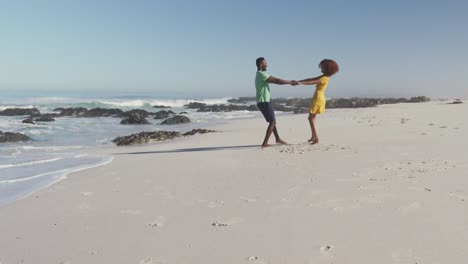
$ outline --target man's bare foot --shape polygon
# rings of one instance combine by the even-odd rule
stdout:
[[[318,141],[320,140],[316,139],[310,143],[313,145],[313,144],[317,144],[320,142]]]
[[[273,145],[267,144],[262,144],[261,147],[262,149],[267,147],[271,147]]]
[[[286,144],[288,143],[282,140],[283,139],[280,139],[276,140],[276,143],[279,144]]]
[[[312,137],[306,141],[311,142],[315,141],[315,139],[316,138]]]

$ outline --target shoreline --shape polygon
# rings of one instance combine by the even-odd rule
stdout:
[[[463,176],[468,166],[468,144],[464,138],[468,123],[459,117],[468,113],[468,105],[446,105],[436,101],[422,104],[385,105],[372,108],[327,110],[317,121],[322,143],[316,146],[305,143],[309,134],[306,114],[278,115],[278,132],[291,145],[277,146],[261,150],[260,146],[267,124],[262,118],[234,120],[220,126],[205,127],[219,132],[142,145],[93,149],[93,154],[108,154],[114,157],[113,161],[105,165],[72,173],[67,178],[26,198],[0,208],[0,262],[5,263],[180,263],[412,263],[456,263],[468,258],[465,248],[468,238],[460,231],[468,229],[465,212],[468,205],[468,182]]]

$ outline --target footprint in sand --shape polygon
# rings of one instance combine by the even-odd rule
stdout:
[[[212,201],[208,202],[207,206],[210,208],[218,208],[224,206],[224,201],[220,200],[215,200],[217,201]]]
[[[327,145],[323,144],[313,145],[309,143],[302,143],[300,144],[293,144],[282,146],[280,146],[276,148],[275,149],[282,153],[295,154],[300,154],[298,155],[305,154],[306,152],[317,151],[331,151],[329,150],[336,151],[351,150],[351,147],[347,146],[338,146],[333,144]]]
[[[331,257],[335,255],[334,252],[334,247],[331,245],[325,245],[321,247],[320,246],[320,251],[323,256]]]
[[[142,212],[139,210],[135,210],[127,209],[125,210],[121,210],[120,212],[121,214],[134,215],[140,215]]]
[[[86,210],[91,208],[89,204],[83,203],[81,205],[80,203],[77,207],[79,208],[77,209]]]
[[[80,193],[84,196],[91,196],[95,194],[92,192],[82,192]]]
[[[462,195],[457,193],[452,192],[448,194],[450,195],[449,196],[453,198],[457,199],[461,201],[465,201],[466,197],[465,199],[465,196]]]
[[[414,202],[409,204],[398,208],[398,211],[400,211],[404,213],[412,212],[417,210],[421,208],[423,205],[422,203],[418,202]]]
[[[248,203],[256,202],[257,200],[256,198],[246,197],[240,197],[240,199]]]
[[[251,256],[246,259],[246,260],[251,263],[260,264],[268,264],[268,262],[264,260],[262,260],[257,256]]]
[[[393,251],[391,256],[395,264],[414,263],[416,264],[419,263],[415,257],[412,249],[399,249],[394,251]]]
[[[158,217],[150,223],[147,225],[150,226],[152,228],[158,228],[163,226],[166,221],[167,220],[163,217],[161,216],[159,217]]]
[[[244,221],[244,219],[239,217],[235,217],[227,220],[221,221],[216,221],[211,224],[212,226],[219,227],[223,227],[230,226],[236,224],[238,224]]]
[[[165,264],[168,262],[165,262],[159,261],[153,258],[149,257],[150,258],[145,258],[140,261],[139,264]]]

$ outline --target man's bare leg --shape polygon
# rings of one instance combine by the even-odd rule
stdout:
[[[287,144],[287,142],[286,142],[280,138],[280,137],[277,131],[276,124],[273,130],[274,135],[275,135],[277,145],[278,144]]]
[[[271,121],[273,122],[270,122],[267,128],[266,134],[262,145],[262,148],[272,146],[268,144],[268,141],[272,133],[275,129],[276,123],[276,121]]]

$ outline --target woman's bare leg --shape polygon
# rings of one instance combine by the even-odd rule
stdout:
[[[310,113],[308,117],[308,119],[311,131],[311,135],[312,135],[310,139],[308,139],[308,142],[312,142],[315,141],[315,137],[313,125],[312,118],[313,118],[313,114]]]
[[[312,129],[313,139],[312,144],[316,144],[319,143],[319,140],[316,127],[316,114],[311,114],[311,125],[312,123],[311,127]]]

